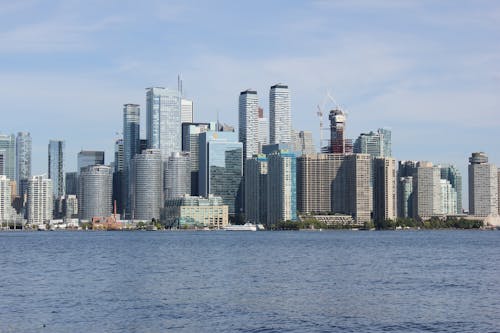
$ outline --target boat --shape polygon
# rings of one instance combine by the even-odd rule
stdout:
[[[257,231],[257,225],[250,223],[246,223],[243,225],[232,225],[230,224],[225,226],[223,229],[227,231]]]

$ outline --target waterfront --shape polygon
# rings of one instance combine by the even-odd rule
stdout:
[[[0,332],[236,332],[426,332],[494,332],[500,330],[500,255],[500,232],[448,230],[444,231],[366,232],[346,231],[324,232],[259,232],[249,233],[227,232],[22,232],[0,233]]]

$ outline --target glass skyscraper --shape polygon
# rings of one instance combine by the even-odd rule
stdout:
[[[16,149],[17,179],[18,194],[23,198],[25,193],[27,193],[27,185],[31,175],[32,165],[31,167],[32,147],[32,140],[29,132],[18,132],[16,139]]]
[[[292,140],[291,136],[292,132],[291,109],[290,91],[287,85],[277,84],[270,87],[269,106],[270,128],[270,144],[285,143],[291,144]]]
[[[53,183],[53,194],[55,198],[60,198],[64,196],[65,192],[64,155],[65,145],[64,141],[58,140],[50,140],[48,147],[48,174]]]
[[[81,169],[87,167],[87,166],[98,165],[104,165],[104,159],[105,155],[104,151],[83,151],[83,150],[78,153],[77,160],[77,167],[78,173],[79,173]]]
[[[207,197],[210,194],[222,197],[225,205],[228,205],[229,215],[233,216],[239,213],[242,205],[243,154],[243,144],[237,141],[236,133],[232,132],[219,132],[210,131],[200,134],[200,166],[199,175],[200,195]]]
[[[16,180],[16,139],[14,135],[8,135],[0,134],[0,154],[3,155],[3,174],[7,176],[8,179],[12,180]]]
[[[160,149],[164,161],[170,156],[172,152],[177,152],[181,151],[181,93],[177,90],[173,90],[160,87],[147,88],[147,119],[146,124],[148,147],[152,149]]]

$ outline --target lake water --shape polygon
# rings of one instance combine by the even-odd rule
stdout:
[[[367,232],[345,231],[325,232],[9,232],[0,233],[0,332],[288,332],[500,332],[500,232],[476,231],[441,231]]]

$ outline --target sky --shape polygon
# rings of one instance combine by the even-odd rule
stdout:
[[[33,140],[33,174],[47,173],[47,144],[50,139],[61,139],[66,141],[66,171],[75,171],[77,153],[81,150],[105,150],[107,164],[113,160],[113,143],[122,130],[122,108],[125,103],[140,103],[143,126],[145,117],[145,87],[154,86],[177,87],[177,75],[182,75],[185,96],[194,101],[194,121],[219,120],[238,127],[238,93],[249,88],[256,89],[266,114],[269,108],[269,87],[276,83],[288,84],[291,91],[293,124],[295,129],[313,131],[316,145],[319,140],[319,119],[316,114],[318,105],[327,111],[334,106],[327,93],[348,113],[347,135],[354,139],[361,133],[383,127],[392,129],[393,156],[399,160],[425,160],[437,163],[452,163],[460,168],[466,185],[468,156],[474,151],[485,151],[493,163],[500,164],[500,1],[331,0],[215,1],[132,1],[120,0],[98,1],[42,1],[32,0],[14,1],[0,0],[0,94],[1,112],[0,133],[30,132]]]

